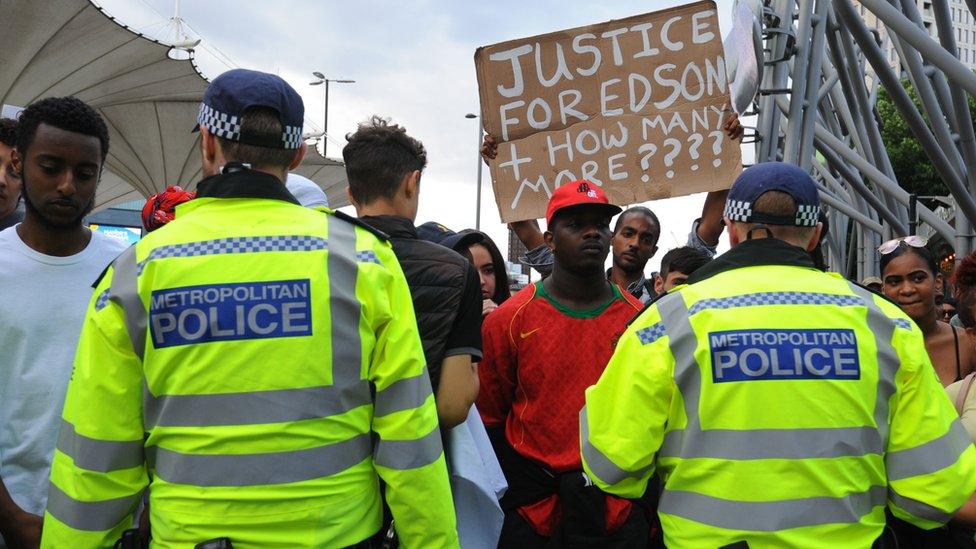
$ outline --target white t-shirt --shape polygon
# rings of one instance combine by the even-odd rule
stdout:
[[[0,232],[0,476],[16,504],[29,513],[42,515],[46,504],[50,465],[57,440],[64,398],[84,317],[93,292],[92,284],[105,269],[128,245],[95,231],[85,250],[71,256],[59,257],[42,254],[27,246],[18,235],[14,226]]]
[[[286,178],[285,187],[299,202],[302,206],[312,208],[322,206],[329,207],[328,197],[324,191],[313,181],[305,177],[295,173],[289,173]]]

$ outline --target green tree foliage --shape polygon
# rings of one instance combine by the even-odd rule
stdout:
[[[949,191],[908,125],[905,119],[898,110],[886,89],[882,88],[878,90],[877,111],[880,118],[880,130],[882,139],[888,152],[897,181],[906,191],[920,195],[948,195]],[[922,106],[915,89],[907,79],[902,84],[921,113]],[[971,121],[976,115],[976,100],[968,96]],[[929,118],[925,117],[926,124]]]

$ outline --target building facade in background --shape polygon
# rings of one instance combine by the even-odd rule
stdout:
[[[964,0],[949,0],[950,14],[960,59],[970,70],[976,70],[976,20],[968,8]],[[870,29],[874,30],[884,52],[889,65],[901,74],[900,58],[894,45],[888,34],[884,25],[871,11],[862,6],[858,0],[854,0],[854,4]],[[929,35],[938,40],[937,26],[931,1],[927,0],[915,0],[925,28]],[[866,66],[868,73],[873,73],[872,67]]]

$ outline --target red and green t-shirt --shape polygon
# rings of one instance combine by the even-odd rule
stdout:
[[[479,365],[480,389],[477,406],[487,427],[505,426],[505,435],[514,450],[558,473],[581,468],[579,441],[579,413],[584,404],[584,390],[598,381],[611,357],[617,341],[629,322],[642,307],[641,302],[614,284],[612,299],[591,310],[574,310],[556,302],[539,282],[526,287],[485,318],[482,329],[484,358]],[[542,535],[551,535],[560,515],[557,497],[553,497],[520,509],[523,515]],[[615,503],[608,501],[608,526],[612,526],[614,515],[630,508],[625,501],[619,500]]]

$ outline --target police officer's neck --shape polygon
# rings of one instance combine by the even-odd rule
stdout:
[[[554,264],[552,274],[543,281],[544,286],[549,295],[567,307],[578,309],[589,309],[608,301],[612,295],[611,283],[607,279],[602,269],[591,272],[584,271],[582,272],[565,268],[558,261]]]

